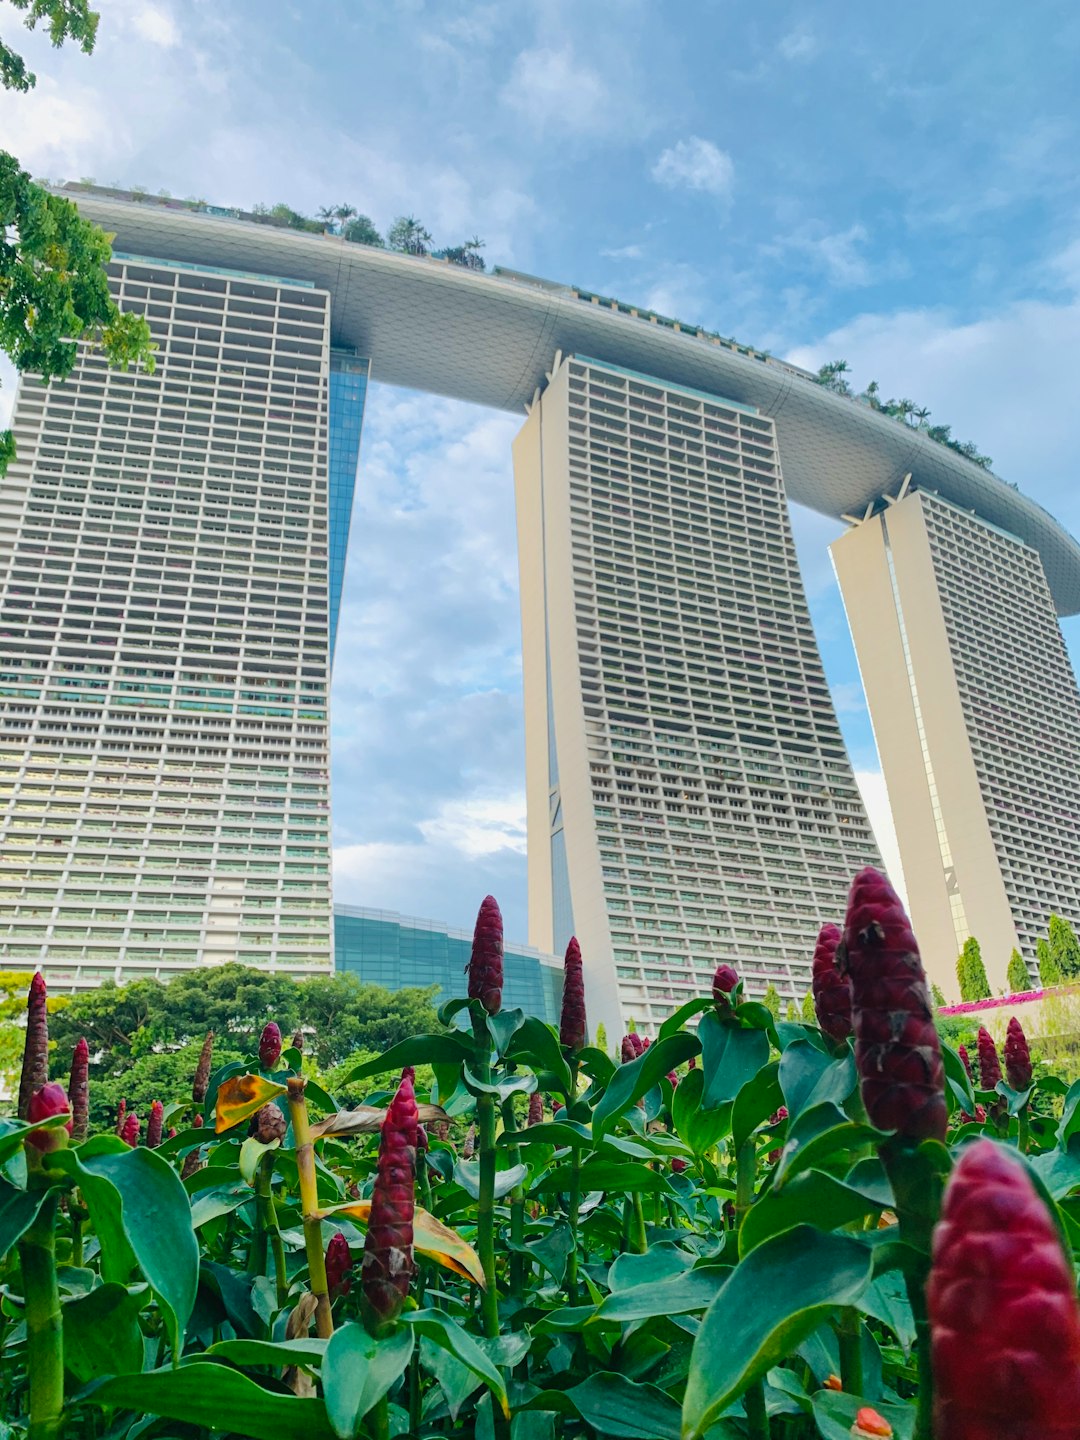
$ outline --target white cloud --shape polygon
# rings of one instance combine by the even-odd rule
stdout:
[[[606,85],[598,73],[575,58],[571,48],[566,46],[559,49],[532,49],[519,53],[512,66],[510,77],[500,93],[500,99],[537,129],[572,134],[588,134],[607,130],[612,122],[612,102]]]
[[[855,681],[836,682],[831,687],[831,692],[834,708],[838,714],[863,714],[867,710],[861,684]]]
[[[886,274],[896,274],[900,268],[896,261],[877,267],[871,264],[863,250],[871,238],[862,223],[855,222],[844,231],[830,232],[818,223],[810,224],[764,248],[766,254],[803,256],[833,284],[840,287],[862,287]]]
[[[778,50],[785,60],[797,62],[806,62],[812,59],[818,54],[820,47],[818,40],[810,31],[803,27],[797,27],[784,35],[779,43]]]
[[[908,903],[906,889],[890,804],[883,774],[879,771],[856,770],[855,776],[888,876],[906,908]]]
[[[181,40],[179,28],[173,15],[163,7],[145,0],[130,7],[130,24],[137,34],[151,43],[164,48],[172,48],[178,46]]]
[[[464,799],[444,805],[437,816],[420,822],[418,827],[427,841],[452,847],[471,859],[481,858],[505,850],[524,856],[526,852],[526,810],[524,792],[519,792],[505,797]]]
[[[26,94],[0,90],[0,129],[4,148],[17,156],[23,166],[37,176],[72,178],[121,165],[131,149],[128,129],[103,101],[102,93],[87,86],[59,81],[39,72],[36,88]]]
[[[734,179],[734,165],[730,155],[710,141],[697,136],[690,136],[662,152],[651,171],[652,178],[671,189],[684,187],[705,192],[723,198],[729,197]]]
[[[618,260],[641,259],[644,253],[642,245],[631,244],[622,247],[610,249],[601,249],[600,253],[601,257]]]

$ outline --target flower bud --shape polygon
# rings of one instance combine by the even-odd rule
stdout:
[[[1005,1147],[983,1138],[962,1149],[945,1190],[940,1220],[933,1235],[931,1272],[927,1289],[935,1399],[934,1440],[1074,1440],[1080,1408],[1080,1315],[1071,1260],[1066,1256],[1054,1222],[1018,1156]]]
[[[163,1104],[158,1100],[154,1100],[151,1105],[150,1115],[147,1127],[145,1146],[150,1149],[156,1148],[161,1144],[163,1128]]]
[[[571,937],[565,953],[563,989],[560,1022],[560,1044],[575,1053],[585,1046],[587,1028],[582,956],[577,937]]]
[[[287,1131],[287,1124],[285,1116],[279,1106],[269,1101],[256,1112],[254,1133],[259,1143],[266,1145],[276,1140],[283,1140]]]
[[[27,999],[27,1017],[17,1109],[18,1119],[28,1119],[31,1096],[48,1083],[48,1046],[47,989],[44,975],[38,970],[31,979]]]
[[[628,1032],[623,1038],[621,1044],[621,1057],[622,1063],[630,1063],[644,1053],[646,1047],[643,1039],[637,1032]]]
[[[827,1377],[824,1383],[824,1388],[836,1391],[842,1391],[843,1387],[842,1380],[838,1375],[831,1373]]]
[[[418,1114],[411,1081],[403,1080],[389,1107],[383,1123],[362,1264],[361,1277],[366,1309],[374,1332],[397,1318],[408,1292],[410,1280],[414,1272],[413,1247],[414,1188]]]
[[[931,998],[916,941],[903,907],[886,877],[871,866],[857,873],[851,888],[843,938],[835,956],[838,973],[850,976],[856,1061],[862,1096],[871,1123],[881,1130],[893,1130],[908,1140],[944,1139],[947,1125],[943,1064]]]
[[[302,1029],[296,1029],[293,1034],[291,1042],[291,1047],[301,1053],[303,1052],[304,1044],[304,1037]]]
[[[968,1051],[964,1045],[960,1044],[957,1052],[967,1074],[969,1082],[974,1083],[974,1075]]]
[[[483,900],[478,914],[470,958],[466,968],[468,973],[468,995],[470,999],[479,999],[487,1014],[497,1014],[501,1007],[503,983],[503,925],[501,913],[495,898],[489,895]]]
[[[46,1084],[31,1095],[28,1106],[28,1121],[33,1125],[55,1116],[72,1113],[68,1097],[62,1085],[54,1082]],[[63,1128],[54,1128],[33,1132],[26,1136],[26,1143],[44,1154],[67,1146],[67,1137],[72,1133],[73,1125],[70,1119]]]
[[[812,992],[815,1011],[820,1029],[836,1043],[846,1040],[852,1030],[852,996],[850,979],[838,973],[835,962],[836,950],[841,938],[841,930],[835,924],[824,924],[820,930],[812,962]]]
[[[214,1034],[212,1030],[207,1032],[202,1048],[194,1077],[192,1091],[192,1098],[194,1103],[201,1104],[205,1101],[208,1089],[211,1067]]]
[[[339,1295],[347,1295],[351,1288],[351,1277],[349,1273],[352,1266],[352,1260],[348,1243],[341,1232],[337,1232],[331,1238],[327,1248],[325,1260],[328,1293],[332,1301]]]
[[[462,1147],[462,1158],[467,1160],[473,1158],[475,1152],[477,1133],[475,1125],[470,1125],[466,1132]]]
[[[861,1407],[858,1412],[850,1433],[857,1440],[888,1440],[894,1433],[891,1424],[878,1412],[871,1407]]]
[[[69,1093],[71,1101],[73,1118],[72,1137],[77,1144],[86,1139],[88,1132],[88,1109],[89,1105],[88,1084],[88,1072],[89,1052],[86,1038],[79,1038],[73,1052],[69,1083]]]
[[[1032,1085],[1032,1066],[1029,1048],[1022,1026],[1016,1017],[1011,1017],[1008,1026],[1004,1049],[1006,1076],[1009,1086],[1016,1091],[1027,1091]]]
[[[671,1161],[671,1166],[672,1172],[677,1174],[685,1172],[688,1167],[688,1162],[684,1159],[680,1157],[673,1157]]]
[[[273,1071],[282,1053],[282,1038],[280,1028],[274,1021],[266,1023],[261,1035],[259,1045],[259,1061],[262,1071]]]
[[[1002,1077],[1001,1066],[995,1042],[985,1027],[980,1026],[978,1033],[978,1059],[980,1082],[980,1088],[984,1090],[993,1090]]]
[[[527,1123],[530,1127],[543,1122],[544,1115],[543,1095],[537,1091],[530,1095],[529,1102]]]
[[[712,985],[712,993],[717,1012],[722,1015],[730,1013],[732,1006],[731,996],[741,984],[740,978],[734,968],[726,964],[719,964],[715,970]]]
[[[133,1148],[138,1145],[140,1129],[140,1122],[136,1113],[128,1112],[125,1117],[122,1128],[120,1138]]]
[[[115,1132],[119,1137],[122,1133],[127,1107],[126,1099],[121,1098],[117,1106],[117,1113],[115,1127]]]

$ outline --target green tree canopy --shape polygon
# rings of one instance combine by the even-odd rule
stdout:
[[[1014,948],[1011,955],[1007,972],[1007,978],[1011,993],[1020,993],[1030,988],[1030,978],[1027,966],[1020,952]]]
[[[401,216],[394,221],[387,235],[387,241],[389,248],[405,253],[422,256],[430,253],[432,242],[432,234],[417,220],[411,216]]]
[[[803,998],[801,1005],[801,1019],[803,1023],[812,1025],[817,1023],[816,1009],[814,1003],[812,991],[807,991]]]
[[[957,963],[957,974],[962,1000],[968,1002],[991,997],[991,989],[982,958],[979,943],[974,937],[969,937],[965,942]]]
[[[775,1020],[780,1019],[781,1007],[781,1002],[779,994],[774,984],[770,981],[762,997],[762,1002],[770,1012]]]
[[[75,205],[35,184],[14,156],[0,150],[0,349],[10,357],[18,370],[36,373],[45,380],[66,377],[74,367],[79,339],[101,347],[111,365],[124,369],[136,362],[153,369],[151,333],[144,317],[121,313],[110,293],[105,267],[111,256],[109,235],[81,218]],[[12,0],[30,28],[45,20],[54,46],[73,38],[87,54],[94,46],[98,16],[88,9],[87,0]],[[24,91],[33,87],[36,78],[17,54],[0,41],[0,82],[5,88]],[[9,430],[0,432],[0,476],[15,456],[14,434]]]
[[[946,1003],[944,995],[940,987],[935,983],[930,983],[931,994],[934,1005],[938,1008],[944,1007]]]
[[[1063,980],[1070,981],[1080,978],[1080,943],[1071,925],[1061,916],[1054,914],[1049,917],[1048,931],[1049,947]]]
[[[1041,984],[1047,987],[1062,984],[1063,977],[1055,957],[1046,938],[1040,937],[1036,943],[1037,966]]]

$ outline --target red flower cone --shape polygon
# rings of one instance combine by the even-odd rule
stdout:
[[[204,1040],[193,1082],[192,1095],[193,1103],[202,1104],[206,1098],[210,1076],[214,1035],[213,1031],[208,1031]]]
[[[127,1107],[126,1099],[122,1098],[118,1103],[115,1127],[115,1132],[119,1137],[122,1133],[123,1127],[125,1119]]]
[[[934,1011],[917,944],[902,905],[885,876],[870,866],[857,874],[851,888],[843,940],[836,957],[838,971],[851,977],[856,1060],[863,1100],[871,1122],[881,1130],[894,1130],[908,1140],[932,1137],[944,1140],[947,1124],[943,1065],[939,1039],[933,1021]]]
[[[993,1090],[1002,1077],[1000,1061],[994,1040],[985,1027],[980,1027],[978,1033],[978,1059],[980,1088],[984,1090]]]
[[[361,1273],[363,1293],[374,1332],[397,1318],[408,1292],[410,1280],[414,1272],[413,1247],[414,1192],[418,1113],[411,1081],[403,1079],[383,1121]]]
[[[585,1046],[587,1028],[582,958],[580,947],[576,937],[571,937],[565,955],[562,1003],[560,1023],[560,1044],[574,1052]]]
[[[836,1043],[846,1040],[852,1030],[852,997],[850,979],[837,971],[835,957],[842,933],[834,923],[821,926],[812,962],[812,992],[815,1011],[820,1029]]]
[[[644,1053],[645,1045],[642,1037],[635,1032],[628,1032],[623,1038],[621,1044],[621,1063],[630,1063]]]
[[[130,1111],[124,1119],[121,1131],[120,1138],[133,1148],[139,1144],[140,1122],[136,1113]]]
[[[328,1292],[332,1300],[339,1295],[347,1295],[351,1288],[351,1278],[350,1273],[352,1262],[349,1246],[342,1232],[337,1232],[331,1238],[327,1247],[325,1261]]]
[[[483,900],[478,914],[470,958],[467,967],[468,977],[468,995],[470,999],[478,999],[488,1014],[497,1014],[501,1007],[503,982],[503,924],[500,910],[495,898],[489,895]]]
[[[1007,1083],[1014,1091],[1025,1091],[1032,1086],[1032,1065],[1028,1043],[1020,1022],[1015,1016],[1009,1020],[1004,1048],[1005,1066]]]
[[[527,1123],[530,1127],[543,1122],[544,1116],[543,1095],[538,1091],[530,1095],[529,1101]]]
[[[150,1149],[156,1148],[161,1144],[163,1132],[163,1104],[158,1100],[154,1100],[151,1105],[150,1115],[147,1127],[145,1146]]]
[[[71,1113],[71,1107],[63,1085],[53,1082],[46,1084],[32,1094],[28,1107],[28,1119],[30,1123],[39,1123],[54,1116]],[[44,1154],[66,1146],[73,1127],[71,1118],[63,1128],[53,1128],[32,1133],[26,1137],[26,1143]]]
[[[1072,1264],[1063,1251],[1055,1224],[1033,1185],[1024,1164],[1011,1151],[986,1139],[965,1147],[946,1187],[941,1220],[934,1231],[932,1268],[927,1290],[935,1390],[935,1440],[1075,1440],[1080,1430],[1080,1319]]]
[[[48,1045],[47,990],[44,975],[39,971],[32,976],[27,997],[27,1017],[17,1109],[18,1119],[28,1119],[31,1096],[45,1086],[48,1080]]]
[[[734,968],[726,964],[719,964],[715,970],[712,985],[713,1000],[718,1014],[723,1015],[729,1014],[732,1009],[731,995],[738,990],[741,984],[740,977]]]
[[[974,1075],[969,1055],[965,1046],[962,1043],[958,1048],[958,1054],[967,1074],[969,1081],[974,1085]]]
[[[88,1068],[89,1052],[86,1038],[80,1038],[73,1051],[69,1083],[69,1095],[71,1100],[73,1120],[72,1137],[76,1144],[86,1139],[88,1132]]]
[[[273,1071],[282,1053],[282,1038],[280,1027],[273,1021],[267,1023],[262,1032],[259,1044],[259,1058],[260,1066],[263,1071]]]

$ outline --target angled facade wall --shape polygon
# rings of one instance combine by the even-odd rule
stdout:
[[[1035,976],[1035,945],[1053,911],[1080,923],[1080,699],[1038,552],[1027,543],[928,491],[914,491],[851,529],[831,547],[848,614],[892,808],[914,926],[929,970],[948,997],[957,995],[955,958],[969,934],[978,938],[993,989],[1004,987],[1011,950],[1018,947]]]
[[[773,982],[784,999],[802,999],[818,925],[842,915],[851,874],[878,857],[829,697],[798,571],[771,420],[748,407],[577,356],[559,365],[515,442],[525,682],[531,943],[558,953],[576,930],[589,968],[591,1019],[619,1029],[630,1017],[651,1031],[685,999],[701,993],[720,960],[736,964],[755,994]]]

